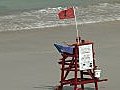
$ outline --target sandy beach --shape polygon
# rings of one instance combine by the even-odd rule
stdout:
[[[57,62],[61,56],[60,55],[57,51],[53,45],[56,42],[63,42],[65,41],[69,43],[73,43],[75,41],[76,35],[75,26],[70,25],[72,26],[62,26],[51,28],[37,29],[24,31],[16,31],[14,32],[10,31],[4,32],[0,32],[0,90],[53,90],[53,87],[59,84],[60,70],[60,68]],[[120,80],[119,78],[120,74],[119,67],[120,69],[120,62],[119,58],[120,54],[119,49],[120,51],[120,21],[115,21],[113,22],[108,22],[92,24],[88,24],[80,25],[78,28],[80,32],[81,38],[87,40],[91,40],[95,43],[96,59],[97,64],[103,71],[103,75],[102,77],[108,78],[108,81],[99,83],[99,90],[119,90],[119,86]],[[92,84],[85,86],[88,88],[85,90],[95,90],[91,88],[94,86]],[[67,88],[66,90],[71,90]]]

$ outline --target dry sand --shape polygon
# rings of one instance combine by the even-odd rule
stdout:
[[[61,57],[60,55],[54,47],[53,45],[57,40],[57,42],[61,42],[66,41],[70,43],[75,41],[75,36],[76,32],[75,30],[75,26],[67,26],[63,27],[61,26],[59,27],[50,28],[38,29],[29,31],[25,31],[7,32],[1,32],[0,35],[0,90],[53,90],[53,87],[59,83],[60,72],[60,68],[58,64],[57,63],[58,59]],[[120,25],[120,21],[113,21],[115,22],[111,22],[92,24],[88,24],[80,26],[79,25],[80,35],[81,33],[83,39],[91,40],[94,41],[95,45],[96,55],[97,65],[101,67],[103,71],[103,76],[101,76],[109,79],[109,80],[110,81],[106,82],[99,83],[99,90],[119,90],[120,78],[119,80],[120,73],[120,69],[119,71],[120,65],[120,59],[119,61],[120,53]],[[87,85],[88,88],[85,90],[95,90],[88,87],[93,87],[93,85]],[[69,87],[65,90],[70,90]]]

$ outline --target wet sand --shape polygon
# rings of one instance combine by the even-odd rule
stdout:
[[[62,26],[51,28],[37,29],[24,31],[8,32],[10,31],[4,32],[0,32],[0,90],[53,90],[53,87],[59,84],[60,71],[60,67],[57,62],[60,57],[61,57],[54,46],[52,45],[56,42],[63,42],[65,41],[69,43],[75,42],[76,34],[75,26],[70,25],[72,26]],[[86,24],[78,26],[82,39],[88,40],[92,40],[95,43],[94,46],[96,53],[96,61],[98,66],[103,70],[102,74],[102,78],[103,77],[110,79],[106,82],[103,82],[99,83],[99,90],[119,90],[119,86],[120,80],[119,81],[120,72],[119,70],[120,66],[120,62],[119,58],[120,54],[119,49],[120,51],[120,21],[115,21],[113,22],[109,22],[93,24]],[[89,84],[91,85],[86,85],[86,90],[95,90],[91,88],[95,85]],[[65,90],[70,90],[69,87],[66,87]]]

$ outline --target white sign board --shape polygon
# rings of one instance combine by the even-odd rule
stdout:
[[[85,45],[79,46],[79,64],[80,70],[94,69],[93,68],[93,55],[92,44],[87,44],[89,45]]]

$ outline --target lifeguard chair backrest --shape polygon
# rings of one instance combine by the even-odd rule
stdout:
[[[73,52],[74,46],[70,46],[61,44],[55,43],[54,45],[57,49],[59,52],[60,53],[66,53],[73,54]]]

